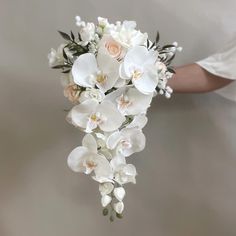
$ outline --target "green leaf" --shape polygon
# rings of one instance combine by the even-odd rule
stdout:
[[[160,39],[160,35],[158,30],[157,32],[156,39],[155,38],[156,45],[159,41]]]
[[[68,57],[66,53],[65,52],[64,47],[63,49],[63,56],[67,61],[68,59]]]
[[[53,66],[50,68],[56,69],[60,69],[64,67],[64,65],[55,65],[57,66]]]
[[[71,34],[71,38],[74,42],[75,38],[75,37],[72,31],[70,32]]]
[[[71,65],[57,65],[52,67],[54,69],[68,68],[71,68]]]
[[[149,50],[150,43],[148,38],[147,41],[147,47]]]
[[[176,74],[175,70],[171,67],[167,67],[167,70],[171,73]]]
[[[162,47],[163,50],[169,48],[176,47],[174,45],[170,44],[168,45],[166,45]]]
[[[80,33],[78,33],[78,37],[79,41],[83,41],[82,40]]]
[[[61,72],[65,74],[70,72],[72,70],[70,69],[66,70]]]
[[[155,45],[156,47],[156,42],[153,42],[150,48],[151,50]]]
[[[176,54],[173,54],[166,62],[165,64],[168,65],[170,64],[173,59],[174,59]]]
[[[69,35],[64,32],[60,31],[57,32],[65,39],[65,40],[70,41],[71,39]]]

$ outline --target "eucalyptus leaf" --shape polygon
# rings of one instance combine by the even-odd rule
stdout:
[[[167,67],[167,70],[171,73],[176,74],[175,70],[171,67]]]
[[[155,38],[156,45],[159,41],[160,39],[160,35],[158,30],[157,32],[156,39]]]
[[[65,40],[70,41],[71,40],[70,36],[66,33],[61,31],[58,31],[58,32]]]
[[[168,48],[172,48],[176,46],[173,46],[175,45],[169,44],[162,47],[163,50]]]
[[[71,38],[74,42],[75,38],[75,37],[72,31],[70,32],[71,34]]]
[[[63,49],[63,56],[67,61],[68,59],[68,57],[66,53],[65,52],[64,47]]]
[[[72,70],[70,69],[66,70],[61,72],[65,74],[70,72]]]

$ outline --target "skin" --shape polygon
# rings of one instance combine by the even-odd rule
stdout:
[[[168,83],[169,86],[177,93],[204,93],[213,91],[223,87],[231,83],[233,81],[228,79],[214,75],[208,72],[197,64],[193,63],[175,68],[176,73]]]

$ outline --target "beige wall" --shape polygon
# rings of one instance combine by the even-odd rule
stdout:
[[[149,122],[144,131],[147,137],[147,149],[129,160],[137,166],[138,172],[137,185],[128,186],[126,201],[125,220],[111,224],[101,216],[97,184],[85,176],[72,173],[66,166],[66,158],[71,149],[81,142],[81,133],[65,122],[65,113],[62,109],[70,107],[62,93],[57,72],[48,69],[46,57],[48,50],[61,42],[56,30],[67,30],[74,29],[74,16],[78,14],[93,22],[98,15],[107,16],[112,20],[125,19],[136,19],[141,29],[147,31],[152,37],[159,28],[163,42],[171,42],[176,39],[185,49],[177,60],[178,64],[197,60],[209,54],[226,41],[236,29],[235,12],[236,5],[235,0],[225,1],[150,0],[90,1],[73,0],[67,1],[0,0],[0,169],[0,236],[80,236],[84,235],[111,236],[126,235],[191,236],[236,236],[236,183],[236,144],[236,104],[222,98],[215,94],[195,95],[176,95],[170,100],[156,98],[149,112]]]

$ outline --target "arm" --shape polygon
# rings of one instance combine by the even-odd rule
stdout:
[[[232,80],[226,79],[212,74],[208,72],[197,64],[193,63],[193,64],[186,65],[179,67],[176,68],[176,73],[173,77],[168,83],[168,85],[175,91],[173,92],[182,93],[200,93],[213,91],[220,88],[225,86],[232,82]]]

